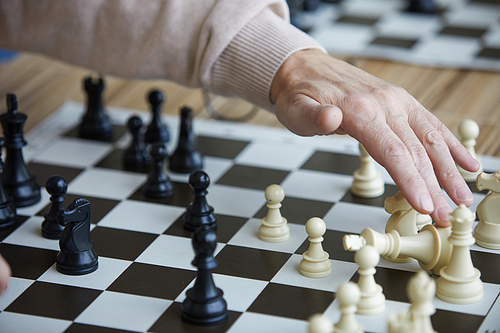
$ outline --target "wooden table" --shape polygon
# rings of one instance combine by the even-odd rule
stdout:
[[[453,69],[438,69],[409,65],[387,61],[355,58],[343,58],[347,61],[368,72],[389,82],[403,87],[450,128],[456,135],[459,122],[465,118],[471,118],[478,122],[481,132],[477,142],[476,151],[481,154],[500,156],[500,73],[494,72]],[[28,131],[67,100],[84,101],[85,97],[82,88],[82,77],[93,74],[91,71],[40,56],[27,54],[0,65],[0,88],[1,104],[5,106],[5,93],[15,93],[18,97],[20,111],[28,114],[29,119],[24,130]],[[176,114],[181,106],[188,105],[192,107],[197,117],[210,117],[204,106],[201,90],[186,88],[170,82],[129,80],[107,77],[104,95],[105,104],[110,105],[145,110],[149,110],[145,97],[149,90],[156,88],[163,90],[167,96],[163,109],[165,113]],[[251,105],[240,100],[213,96],[212,103],[219,112],[230,117],[242,116],[251,110]],[[260,109],[257,114],[247,122],[269,126],[281,126],[272,113]]]

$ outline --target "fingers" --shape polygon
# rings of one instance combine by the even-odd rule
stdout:
[[[9,265],[5,259],[0,255],[0,295],[6,291],[11,274],[11,270]]]

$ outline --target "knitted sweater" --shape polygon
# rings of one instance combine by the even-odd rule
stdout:
[[[193,87],[203,87],[215,93],[243,98],[261,107],[272,110],[269,94],[272,81],[279,68],[289,55],[299,50],[311,48],[323,48],[315,41],[288,23],[288,9],[285,0],[31,0],[0,0],[0,46],[7,49],[40,53],[103,73],[127,78],[148,79],[165,79]]]

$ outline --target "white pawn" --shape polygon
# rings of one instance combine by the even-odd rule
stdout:
[[[436,312],[435,308],[432,302],[436,292],[436,284],[432,278],[424,271],[420,271],[410,279],[407,286],[407,294],[412,305],[409,310],[409,316],[415,332],[424,333],[433,333],[435,332],[432,326],[430,316]]]
[[[265,197],[267,202],[268,212],[266,217],[261,220],[261,225],[259,229],[259,238],[264,241],[269,242],[281,242],[287,240],[290,234],[289,226],[287,224],[287,219],[282,216],[280,211],[281,203],[285,196],[283,189],[278,185],[274,184],[267,187],[265,191]]]
[[[448,240],[452,246],[452,253],[448,265],[442,268],[440,272],[440,276],[437,282],[437,297],[446,302],[458,304],[465,304],[477,302],[483,297],[483,286],[480,278],[481,272],[473,266],[470,251],[470,245],[474,244],[475,240],[472,234],[472,227],[475,217],[471,210],[462,204],[450,215],[450,219],[452,232]]]
[[[385,191],[385,185],[380,173],[376,170],[373,158],[368,153],[362,144],[359,144],[361,165],[354,173],[354,179],[352,185],[351,191],[353,195],[364,198],[373,198],[381,196]]]
[[[331,272],[331,263],[329,259],[329,254],[325,251],[324,251],[322,246],[323,236],[326,231],[326,226],[324,221],[316,216],[307,221],[306,226],[306,231],[309,236],[310,245],[308,251],[303,253],[303,258],[300,263],[300,273],[306,277],[315,278],[320,278],[328,276]]]
[[[461,143],[476,160],[480,163],[480,160],[475,151],[476,139],[478,138],[480,130],[478,124],[474,120],[470,119],[465,119],[460,123],[458,131],[461,138]],[[477,172],[470,172],[463,169],[458,165],[457,168],[463,177],[467,181],[476,181],[477,176],[483,171],[482,164],[480,168]]]
[[[358,283],[361,293],[361,299],[358,305],[357,314],[364,315],[374,315],[383,312],[385,308],[385,295],[383,294],[383,290],[381,286],[375,282],[374,275],[376,271],[375,267],[379,263],[380,255],[374,247],[369,245],[366,245],[356,252],[355,257],[355,261],[360,268],[358,270],[359,278]]]
[[[354,282],[348,282],[341,285],[338,289],[336,294],[336,298],[339,304],[339,309],[341,313],[341,316],[338,322],[334,326],[334,333],[363,333],[362,325],[357,322],[355,315],[357,307],[356,305],[360,301],[361,295],[360,289]]]
[[[327,318],[323,316],[320,314],[313,314],[308,320],[309,323],[308,328],[308,333],[333,333],[333,325],[331,321]]]

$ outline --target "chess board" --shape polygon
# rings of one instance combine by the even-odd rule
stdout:
[[[310,35],[316,39],[332,54],[381,58],[429,66],[455,67],[477,69],[500,70],[500,2],[496,0],[435,0],[438,7],[436,14],[425,14],[406,12],[409,0],[342,0],[339,4],[322,3],[316,11],[300,13],[297,19]]]
[[[25,159],[43,186],[50,175],[59,174],[68,181],[67,205],[78,197],[87,198],[93,206],[92,235],[95,249],[99,256],[99,269],[89,275],[69,276],[58,273],[54,265],[59,242],[41,237],[41,224],[49,206],[49,197],[45,190],[39,204],[18,210],[19,219],[14,228],[0,232],[0,253],[12,264],[13,276],[6,295],[0,297],[0,332],[274,332],[307,332],[307,318],[314,313],[323,313],[335,322],[340,316],[334,294],[340,284],[349,280],[357,281],[354,253],[342,250],[342,238],[347,233],[360,233],[366,226],[382,232],[389,217],[383,207],[384,198],[396,194],[397,188],[387,173],[380,167],[386,186],[385,195],[375,199],[357,199],[350,194],[353,171],[359,166],[357,141],[345,136],[302,138],[280,129],[219,121],[196,119],[193,124],[204,159],[205,171],[212,177],[207,200],[214,208],[218,219],[215,282],[224,292],[229,311],[228,322],[214,326],[195,326],[181,321],[181,304],[197,273],[191,262],[194,257],[189,233],[182,228],[182,217],[193,196],[185,175],[169,173],[175,189],[173,196],[165,199],[150,199],[143,196],[141,188],[147,177],[147,170],[125,170],[121,164],[121,153],[131,140],[123,125],[131,115],[138,114],[147,124],[149,115],[132,110],[109,108],[109,113],[115,126],[113,139],[108,142],[78,139],[75,130],[85,106],[71,101],[27,135],[28,146],[24,150]],[[454,305],[435,299],[436,312],[432,317],[434,328],[440,332],[492,332],[500,329],[500,252],[472,245],[472,256],[475,266],[481,270],[484,287],[484,299],[472,305]],[[406,294],[406,282],[420,268],[416,263],[395,264],[382,259],[377,269],[376,280],[383,287],[387,300],[386,312],[375,316],[356,316],[367,332],[386,332],[388,314],[407,310],[410,306]],[[314,279],[303,277],[297,268],[308,243],[304,225],[313,215],[323,218],[328,226],[323,244],[332,261],[332,274],[326,278]],[[264,190],[269,184],[281,184],[286,194],[281,211],[288,220],[291,232],[290,239],[282,243],[265,243],[257,237],[260,220],[266,213]],[[494,172],[500,168],[500,158],[482,156],[485,171]],[[171,153],[176,143],[178,118],[165,118],[174,138],[167,147]],[[475,207],[486,194],[476,193]]]

